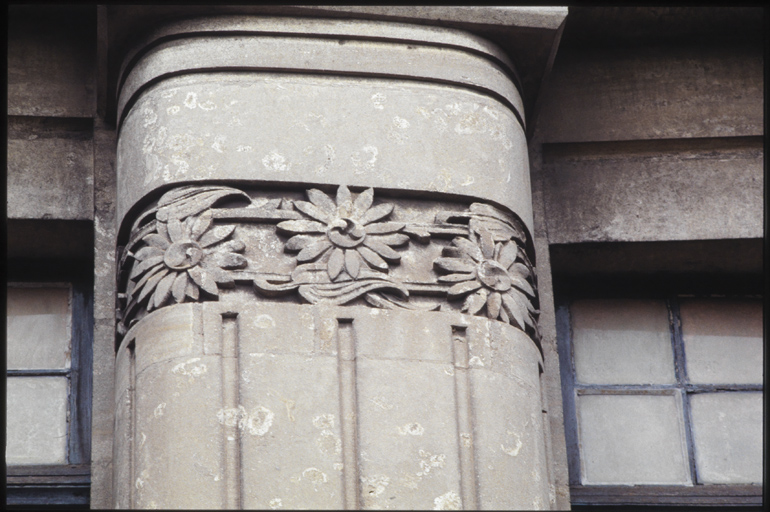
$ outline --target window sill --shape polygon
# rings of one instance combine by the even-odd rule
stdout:
[[[763,485],[711,485],[681,486],[597,486],[570,486],[571,501],[572,505],[656,505],[679,506],[761,506],[763,502]]]

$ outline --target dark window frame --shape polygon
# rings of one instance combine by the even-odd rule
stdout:
[[[91,415],[93,352],[93,279],[92,268],[80,260],[24,259],[9,259],[7,284],[55,285],[65,283],[70,286],[71,341],[71,370],[6,370],[7,376],[68,374],[70,381],[67,463],[58,465],[6,465],[6,504],[9,509],[35,508],[41,506],[61,508],[88,508],[90,503],[91,465]]]
[[[570,492],[572,508],[579,509],[585,507],[593,509],[598,506],[634,506],[669,507],[674,506],[688,508],[738,506],[745,510],[761,507],[763,502],[763,485],[751,484],[698,484],[694,456],[689,401],[690,394],[719,391],[763,391],[763,385],[706,385],[690,384],[687,380],[679,308],[679,300],[695,298],[726,299],[758,298],[758,296],[737,293],[717,296],[703,293],[689,294],[679,294],[670,292],[656,293],[653,288],[647,287],[641,294],[633,295],[626,290],[635,290],[624,286],[596,287],[568,286],[568,292],[556,300],[556,325],[562,386],[565,433],[567,448]],[[666,485],[584,485],[580,482],[580,459],[577,426],[577,409],[575,400],[578,393],[599,393],[603,392],[629,394],[643,389],[658,393],[681,393],[685,431],[685,438],[692,486]],[[669,316],[669,324],[672,340],[676,385],[589,385],[577,384],[572,347],[572,327],[569,308],[574,301],[587,298],[618,298],[637,299],[641,297],[665,301]],[[591,290],[587,293],[580,293],[578,289]]]

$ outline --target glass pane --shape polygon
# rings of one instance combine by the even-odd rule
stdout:
[[[67,462],[67,429],[68,379],[64,377],[8,377],[7,382],[7,417],[6,462],[10,465],[55,464],[63,464]]]
[[[7,355],[8,369],[57,369],[70,367],[70,350],[69,287],[16,287],[8,286],[7,291]]]
[[[690,399],[696,464],[698,477],[701,483],[712,484],[762,483],[763,433],[762,398],[763,392],[725,392],[693,395]]]
[[[573,303],[571,309],[573,350],[577,381],[589,384],[670,384],[675,382],[672,346],[667,307],[663,301],[645,300],[582,300]]]
[[[667,395],[583,395],[578,397],[579,434],[582,484],[691,484],[688,459],[686,453],[680,394]]]
[[[680,306],[687,373],[691,383],[706,384],[763,384],[763,364],[762,301],[698,300],[682,301]]]

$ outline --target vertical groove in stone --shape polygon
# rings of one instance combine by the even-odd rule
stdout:
[[[469,350],[467,334],[465,326],[452,326],[452,334],[453,356],[455,379],[456,416],[458,433],[462,507],[466,510],[478,510],[477,487],[474,454],[473,424],[471,398],[471,385],[468,372]]]
[[[240,401],[238,347],[238,335],[237,316],[233,315],[222,316],[222,373],[223,407],[225,414],[224,430],[225,488],[225,509],[240,509],[242,501],[241,496],[242,491],[241,478],[241,442],[239,424],[245,420],[239,409]]]
[[[359,485],[360,480],[358,458],[358,422],[356,372],[356,351],[352,320],[348,319],[338,319],[337,342],[338,365],[340,389],[340,403],[343,467],[343,488],[345,509],[356,510],[361,507]]]
[[[136,508],[136,493],[135,495],[137,477],[136,474],[136,459],[137,455],[136,434],[136,426],[137,422],[136,411],[136,394],[136,341],[132,341],[127,348],[129,352],[129,388],[128,390],[129,404],[128,404],[130,417],[129,432],[128,438],[129,452],[128,462],[129,466],[129,508]]]

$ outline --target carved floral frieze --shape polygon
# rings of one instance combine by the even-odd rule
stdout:
[[[397,202],[376,201],[373,188],[354,193],[346,186],[340,186],[333,197],[316,188],[305,191],[307,200],[276,198],[259,200],[233,187],[195,185],[176,188],[164,194],[156,204],[138,217],[120,256],[119,275],[118,331],[121,335],[145,314],[170,304],[219,299],[223,289],[251,285],[255,297],[264,300],[285,300],[292,297],[313,304],[367,304],[373,307],[424,310],[456,310],[508,323],[538,339],[535,271],[526,252],[526,233],[518,219],[490,205],[476,202],[461,211],[436,211],[431,222],[410,221],[406,213],[396,220]],[[276,247],[255,236],[248,226],[271,226],[283,254],[293,259],[285,271],[265,272],[258,264],[276,257]],[[247,203],[245,207],[233,207],[233,202]]]

